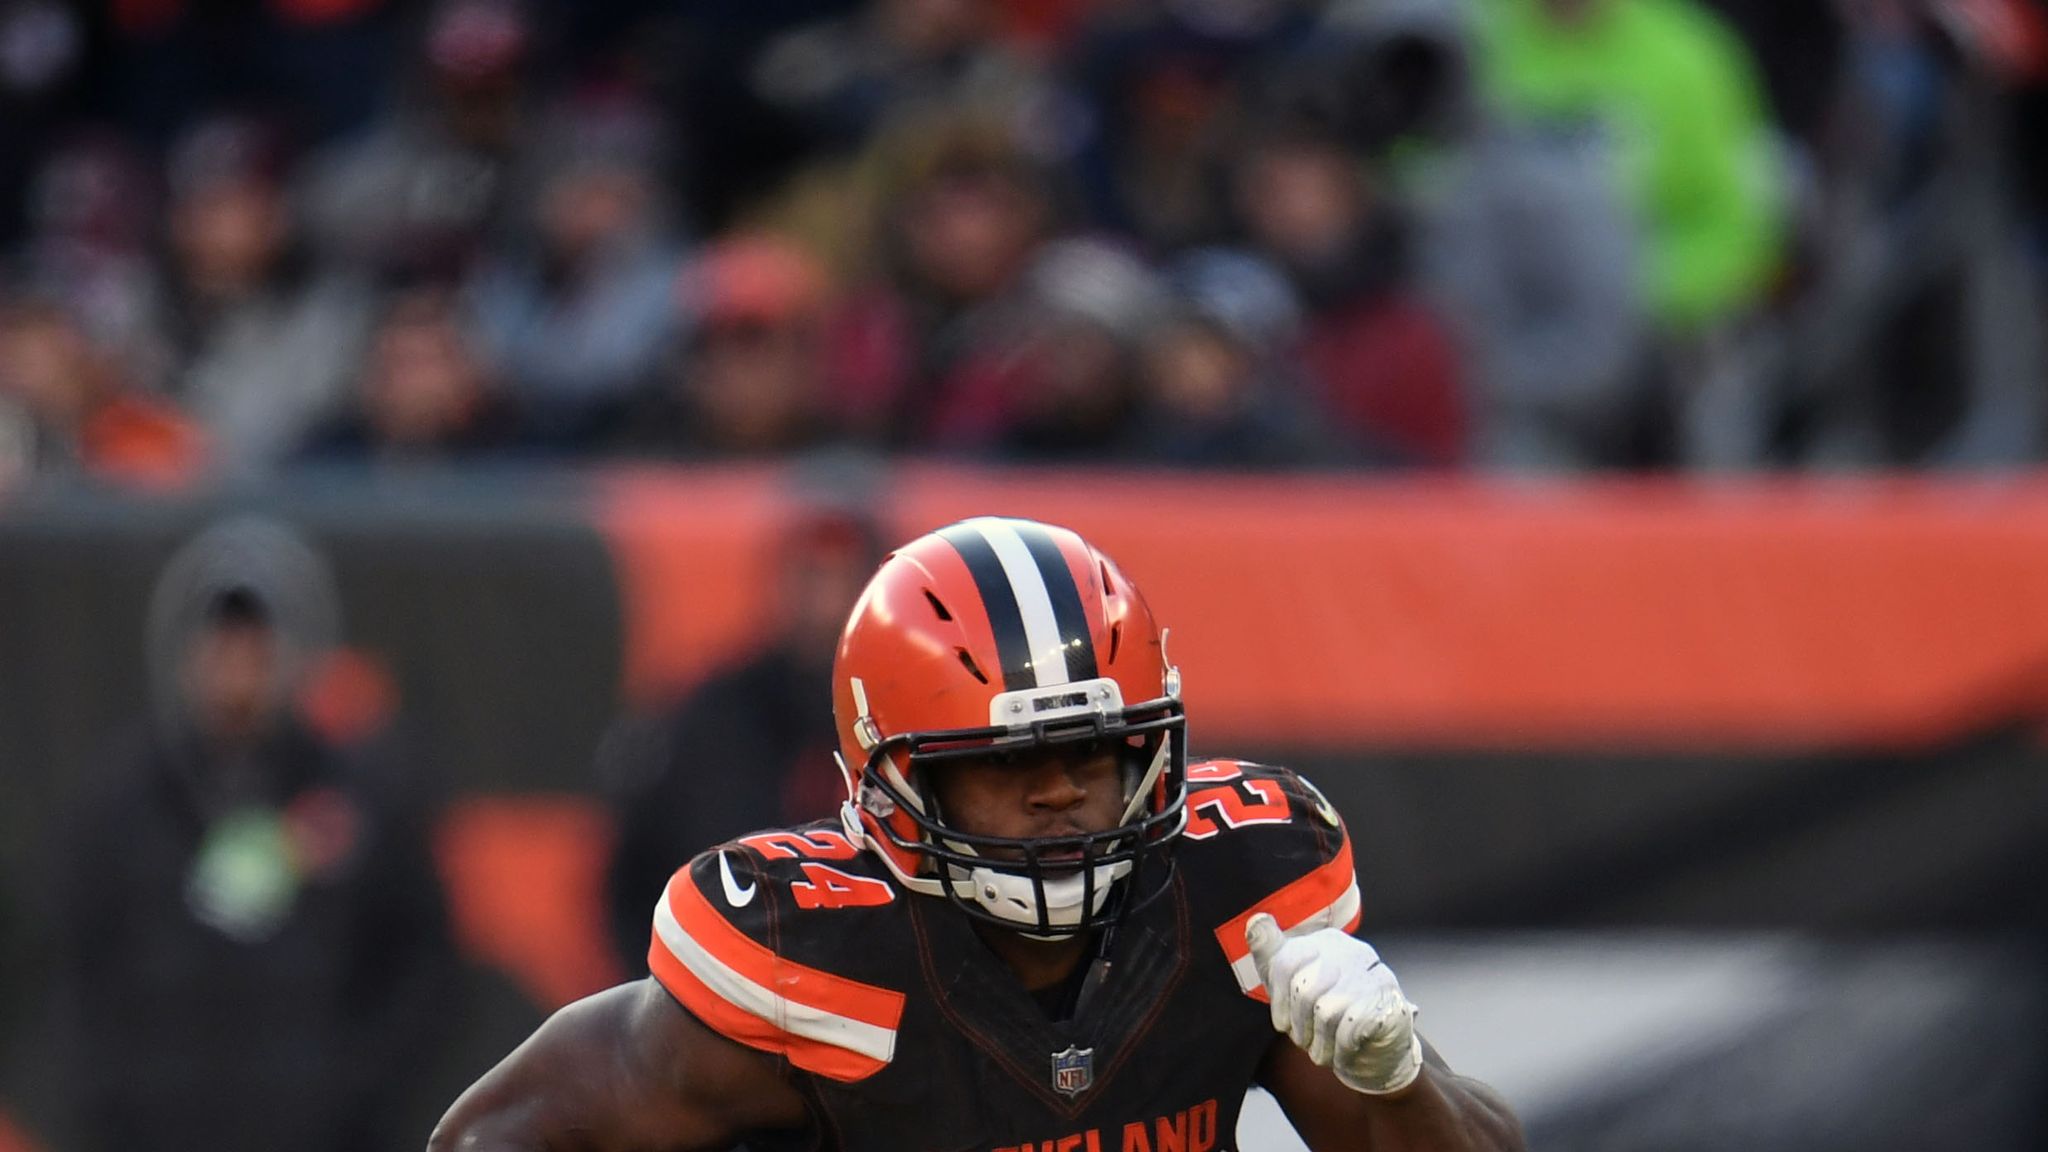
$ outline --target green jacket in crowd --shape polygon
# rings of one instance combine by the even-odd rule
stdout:
[[[1642,230],[1643,289],[1656,317],[1669,329],[1693,330],[1738,313],[1762,294],[1779,258],[1785,199],[1779,157],[1755,70],[1744,45],[1717,17],[1687,0],[1479,0],[1477,28],[1481,79],[1500,111],[1512,119],[1586,130],[1590,142],[1611,150],[1622,198],[1637,214]]]

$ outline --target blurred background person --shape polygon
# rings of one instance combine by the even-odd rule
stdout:
[[[828,398],[827,317],[829,285],[822,267],[794,242],[764,233],[733,235],[708,245],[668,286],[667,305],[680,316],[678,337],[659,379],[618,417],[605,448],[618,456],[676,460],[761,459],[818,447],[836,434]]]
[[[81,798],[61,847],[66,978],[82,1092],[77,1119],[82,1148],[114,1150],[148,1145],[237,1149],[398,1147],[417,1136],[401,1129],[418,1056],[433,1037],[450,956],[441,901],[424,841],[420,795],[372,733],[317,731],[296,708],[337,638],[337,605],[323,561],[294,534],[271,521],[226,521],[191,541],[166,567],[151,598],[149,626],[152,714]]]
[[[1192,251],[1167,270],[1174,301],[1168,314],[1146,334],[1141,377],[1142,396],[1132,426],[1132,449],[1137,459],[1155,464],[1204,469],[1280,469],[1330,463],[1338,457],[1310,406],[1305,381],[1292,357],[1302,318],[1291,288],[1277,270],[1249,254],[1222,249]]]
[[[1052,174],[1021,140],[1015,124],[1001,117],[962,114],[903,124],[875,146],[872,205],[881,222],[871,258],[856,272],[865,279],[851,290],[836,352],[835,386],[843,390],[850,410],[870,413],[866,423],[880,442],[901,451],[972,451],[990,444],[999,435],[1002,412],[983,404],[990,365],[975,355],[994,335],[1012,332],[1017,310],[1028,306],[1026,276],[1038,251],[1057,231],[1058,196]]]
[[[28,296],[0,300],[0,488],[34,478],[82,477],[154,488],[174,487],[198,478],[208,464],[207,440],[200,429],[169,403],[138,391],[122,373],[122,364],[91,340],[82,325],[56,303]]]
[[[971,365],[955,402],[978,411],[993,422],[993,440],[982,450],[1002,459],[1045,463],[1099,460],[1128,452],[1140,396],[1141,355],[1146,340],[1168,313],[1167,289],[1144,263],[1112,242],[1070,237],[1049,243],[1038,253],[1026,275],[1020,298],[1006,325],[986,330],[968,354]]]
[[[750,64],[750,99],[762,107],[765,121],[786,125],[791,150],[775,183],[729,214],[742,226],[768,226],[800,236],[840,274],[865,271],[894,190],[877,188],[907,143],[967,120],[1046,135],[1058,101],[1040,63],[1025,56],[1017,45],[1000,38],[1000,5],[990,0],[877,0],[827,20],[805,24],[770,40]]]
[[[619,53],[674,126],[675,156],[682,161],[671,181],[691,207],[693,220],[707,235],[758,225],[762,202],[780,191],[811,162],[817,145],[796,109],[778,102],[760,67],[778,40],[804,28],[850,17],[865,6],[865,0],[697,0],[681,5],[663,0],[626,0],[617,4],[575,6],[584,19],[608,16],[626,31]]]
[[[138,383],[160,380],[167,352],[150,332],[152,303],[161,286],[157,283],[162,205],[156,170],[147,153],[118,132],[97,127],[72,130],[41,159],[29,184],[24,211],[27,230],[10,262],[9,275],[22,289],[58,304],[78,319],[93,341],[118,361],[121,371]]]
[[[518,416],[487,363],[453,289],[443,286],[423,286],[400,292],[388,302],[374,330],[347,409],[342,415],[313,431],[294,459],[301,463],[470,463],[514,451],[522,440]]]
[[[461,273],[505,226],[513,189],[520,182],[539,97],[533,75],[534,28],[529,10],[517,0],[442,0],[431,7],[416,42],[394,55],[408,65],[394,110],[314,157],[305,175],[308,218],[324,258],[379,274],[450,275]]]
[[[1607,157],[1557,125],[1506,118],[1478,91],[1473,69],[1469,11],[1445,0],[1366,0],[1332,7],[1315,52],[1303,53],[1282,78],[1296,101],[1321,110],[1371,162],[1410,218],[1417,278],[1456,339],[1461,377],[1470,400],[1472,464],[1489,469],[1536,472],[1652,466],[1672,456],[1672,411],[1652,372],[1652,332],[1639,276],[1635,219],[1618,194]]]
[[[1219,241],[1228,231],[1228,202],[1224,175],[1238,138],[1249,79],[1262,62],[1303,43],[1314,31],[1314,6],[1283,0],[1177,0],[1171,3],[1087,5],[1063,64],[1070,106],[1058,111],[1054,136],[1067,150],[1091,220],[1101,227],[1131,236],[1149,253]]]
[[[1760,464],[1766,445],[1771,382],[1751,361],[1761,354],[1750,342],[1770,339],[1753,328],[1781,269],[1789,195],[1780,148],[1749,50],[1711,10],[1688,0],[1481,0],[1476,4],[1479,75],[1489,97],[1514,121],[1576,134],[1582,146],[1602,153],[1637,229],[1638,278],[1659,338],[1659,366],[1676,420],[1678,458],[1700,466],[1735,467]]]
[[[531,440],[569,450],[587,447],[635,390],[646,386],[676,318],[671,289],[681,255],[660,181],[658,125],[650,111],[627,98],[579,101],[550,117],[536,150],[546,164],[515,236],[487,251],[469,284],[468,300],[497,371],[517,400]]]
[[[2048,66],[2048,42],[2024,40],[2023,10],[2012,13],[2013,24],[1972,19],[1961,4],[1872,1],[1849,4],[1849,47],[1830,136],[1823,142],[1811,289],[1795,315],[1794,381],[1788,418],[1794,453],[1815,467],[1996,467],[2039,458],[2043,442],[2048,357],[2044,359],[2042,267],[2028,249],[2041,224],[2026,215],[2020,153],[2012,147],[2027,75]]]
[[[1302,302],[1305,315],[1299,352],[1319,411],[1348,438],[1359,457],[1438,467],[1457,467],[1467,456],[1471,416],[1451,335],[1414,278],[1411,232],[1393,200],[1333,123],[1295,109],[1270,109],[1248,123],[1231,172],[1233,205],[1251,249],[1286,272]]]
[[[733,659],[685,695],[651,713],[623,717],[606,736],[597,770],[616,821],[617,835],[608,873],[610,919],[620,959],[629,973],[645,971],[648,911],[658,900],[669,875],[699,851],[732,837],[787,821],[803,821],[831,814],[845,795],[845,785],[833,757],[836,742],[830,691],[831,665],[847,615],[883,550],[876,526],[860,508],[868,482],[853,474],[837,476],[841,462],[825,461],[809,485],[836,478],[845,488],[838,496],[803,495],[775,542],[771,562],[776,588],[762,646]]]
[[[246,117],[222,117],[202,122],[180,137],[167,162],[169,199],[165,256],[149,322],[151,336],[162,354],[163,375],[153,389],[174,399],[206,428],[219,468],[232,475],[262,474],[278,464],[314,426],[338,409],[363,346],[374,303],[366,284],[318,265],[305,241],[286,182],[288,170],[283,142],[271,127]]]

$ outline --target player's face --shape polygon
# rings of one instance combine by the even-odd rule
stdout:
[[[1119,825],[1125,805],[1119,762],[1115,752],[1093,745],[1064,748],[1052,747],[951,763],[933,770],[931,783],[946,823],[967,833],[1018,839],[1063,837],[1111,830]]]

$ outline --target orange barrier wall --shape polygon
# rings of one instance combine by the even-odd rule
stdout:
[[[1200,736],[1220,742],[1301,748],[1428,747],[1773,749],[1915,745],[2042,702],[2048,642],[2048,478],[1961,482],[1843,481],[1525,485],[1326,479],[1169,478],[1079,473],[1001,475],[925,467],[899,475],[880,514],[894,539],[979,513],[1025,514],[1069,525],[1099,541],[1142,585],[1169,626]],[[643,699],[686,682],[747,641],[762,612],[770,543],[788,503],[771,473],[623,476],[607,489],[599,516],[621,570],[627,691]]]

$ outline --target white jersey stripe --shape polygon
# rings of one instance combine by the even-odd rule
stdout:
[[[1018,605],[1029,648],[1037,687],[1042,688],[1069,683],[1065,647],[1044,578],[1027,546],[1008,521],[998,517],[979,517],[966,522],[985,538],[1002,565]]]
[[[725,1001],[795,1036],[843,1048],[886,1064],[892,1059],[897,1030],[864,1022],[781,997],[726,965],[699,944],[681,927],[665,898],[657,903],[654,921],[655,933],[672,955],[699,980]]]
[[[1355,879],[1340,896],[1328,906],[1286,930],[1287,935],[1296,936],[1331,927],[1342,929],[1359,911],[1361,898]],[[1262,987],[1253,959],[1248,952],[1232,962],[1231,966],[1242,990],[1248,994]]]

